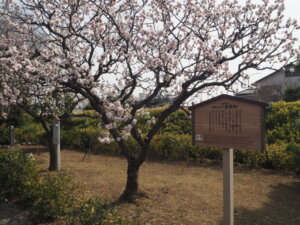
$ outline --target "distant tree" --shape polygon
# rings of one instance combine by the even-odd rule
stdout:
[[[5,123],[8,127],[10,125],[17,126],[21,124],[21,119],[20,114],[21,116],[21,110],[17,107],[10,105],[2,105],[0,100],[0,126]],[[5,70],[0,66],[0,79],[5,76]]]
[[[20,119],[21,111],[25,112],[34,118],[34,120],[41,124],[45,132],[50,157],[49,170],[56,170],[55,155],[54,147],[52,143],[53,123],[54,119],[58,117],[62,122],[70,117],[74,109],[83,98],[78,94],[71,93],[62,86],[53,86],[49,78],[45,77],[41,80],[38,81],[36,74],[41,73],[50,68],[44,68],[40,71],[37,71],[34,67],[34,62],[27,60],[28,63],[27,68],[17,73],[12,72],[9,68],[5,67],[5,63],[0,63],[0,104],[2,108],[7,110],[2,110],[10,125],[18,125],[11,118]],[[33,29],[28,29],[26,34],[18,35],[19,28],[1,17],[0,31],[8,40],[11,35],[15,35],[13,45],[18,48],[35,49],[35,54],[39,55],[42,47],[42,43],[46,40],[46,36],[42,35],[37,31]],[[8,50],[2,45],[0,48],[2,51]],[[20,26],[22,26],[19,20],[15,22]],[[20,115],[15,117],[16,112]],[[35,74],[35,76],[30,75]]]
[[[167,105],[172,103],[173,99],[172,96],[171,96],[167,93],[161,93],[161,94],[152,99],[153,100],[146,104],[145,103],[145,108],[149,108],[158,107],[167,106]]]
[[[257,88],[256,93],[260,101],[269,102],[279,101],[283,99],[284,94],[281,85],[268,85],[264,86]]]
[[[291,102],[300,100],[300,87],[291,87],[287,88],[284,94],[283,99],[284,101]]]
[[[55,150],[52,143],[53,127],[52,127],[54,119],[58,117],[62,123],[71,116],[73,111],[79,102],[84,99],[78,95],[68,92],[61,88],[54,89],[49,87],[46,81],[43,85],[33,83],[21,76],[12,75],[8,73],[0,77],[0,83],[6,87],[5,89],[0,89],[0,100],[6,103],[8,107],[14,109],[7,112],[7,118],[10,119],[16,112],[20,112],[20,108],[35,119],[34,120],[41,124],[45,132],[50,157],[49,170],[56,170],[55,155]],[[10,95],[15,92],[16,98],[11,98]],[[12,92],[6,92],[7,88]],[[21,118],[21,113],[18,117]]]

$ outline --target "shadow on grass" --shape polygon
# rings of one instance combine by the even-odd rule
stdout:
[[[300,225],[300,181],[287,184],[280,184],[272,187],[273,189],[269,195],[270,201],[261,208],[257,210],[253,210],[242,207],[238,208],[235,208],[235,225]],[[253,199],[254,202],[258,199]],[[222,225],[222,222],[219,223]]]

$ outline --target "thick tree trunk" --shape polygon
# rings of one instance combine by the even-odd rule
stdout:
[[[48,133],[47,135],[48,147],[50,157],[50,161],[48,170],[51,171],[57,170],[56,165],[56,155],[52,139],[52,133]]]
[[[124,191],[119,200],[122,201],[131,202],[135,202],[136,200],[137,199],[141,197],[146,197],[146,194],[143,192],[139,190],[138,179],[139,168],[140,166],[135,163],[135,161],[131,160],[133,161],[128,160],[127,177],[126,186]]]

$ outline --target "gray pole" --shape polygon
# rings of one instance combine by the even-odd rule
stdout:
[[[55,119],[53,125],[53,145],[55,152],[56,170],[60,171],[61,169],[61,165],[60,148],[60,121],[59,119]]]
[[[223,225],[234,225],[234,206],[233,185],[233,149],[231,148],[229,149],[224,149],[223,152]]]
[[[10,126],[10,130],[9,128],[10,134],[10,147],[16,146],[15,145],[15,137],[14,126]]]

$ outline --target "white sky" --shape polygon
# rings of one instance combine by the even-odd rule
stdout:
[[[290,18],[295,19],[297,20],[299,25],[300,25],[300,0],[285,0],[285,9],[284,13],[286,17],[286,18]],[[265,76],[272,72],[273,71],[259,71],[252,75],[250,75],[250,83],[252,83],[257,80],[260,79]],[[299,44],[300,42],[300,30],[299,30],[295,32],[295,36],[299,39]],[[253,3],[259,3],[263,0],[252,0]],[[241,0],[239,1],[243,2],[246,0]],[[275,1],[273,0],[272,0],[270,1]]]

